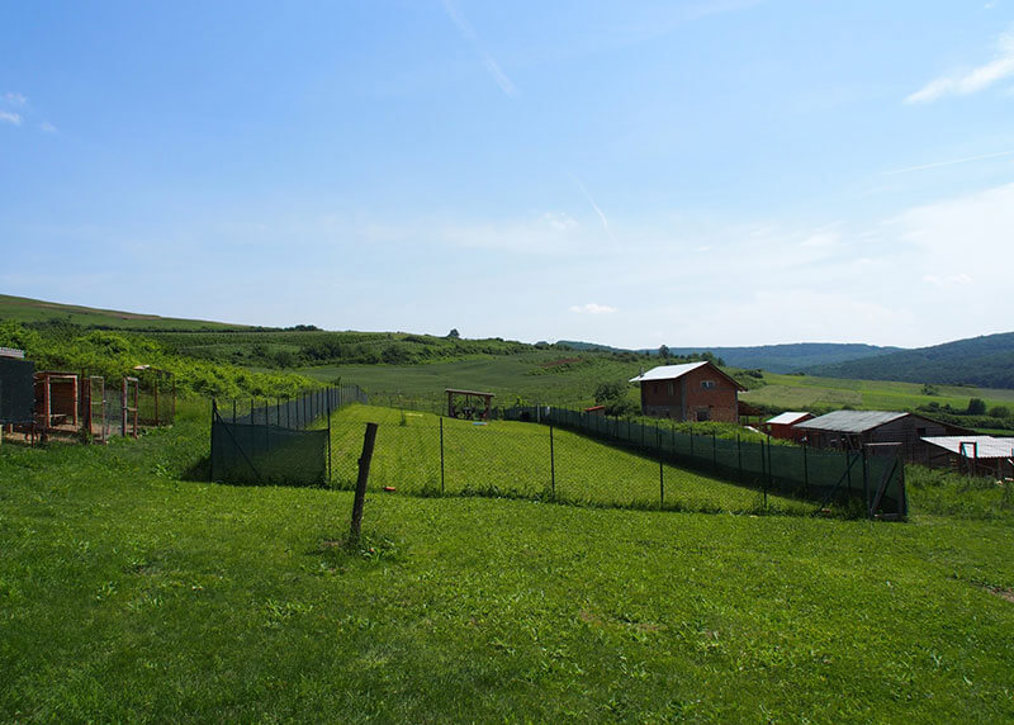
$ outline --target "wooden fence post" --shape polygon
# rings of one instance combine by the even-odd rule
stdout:
[[[360,538],[363,510],[370,465],[373,453],[378,424],[374,423],[367,423],[364,439],[362,454],[358,462],[359,466],[352,516],[349,543],[350,547],[356,545]]]

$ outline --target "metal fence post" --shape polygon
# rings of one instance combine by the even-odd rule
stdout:
[[[214,482],[214,477],[215,443],[215,425],[218,417],[217,406],[217,402],[213,397],[212,402],[211,431],[211,450],[209,458],[209,482]]]
[[[445,464],[444,441],[444,432],[443,417],[439,417],[439,431],[440,453],[440,470],[441,490],[441,494],[443,494],[445,490]]]
[[[738,479],[742,484],[743,480],[742,452],[741,439],[738,433],[736,437],[737,449],[738,477]]]
[[[328,482],[329,488],[332,484],[332,441],[331,418],[331,403],[330,396],[327,397],[327,440]]]
[[[712,452],[713,472],[717,472],[717,437],[715,431],[712,434]]]
[[[656,428],[656,440],[659,465],[660,504],[660,510],[664,508],[664,467],[661,443],[661,432],[659,428]]]
[[[551,489],[553,498],[555,501],[555,461],[554,438],[554,427],[552,423],[550,423],[549,428],[550,452],[551,474]]]

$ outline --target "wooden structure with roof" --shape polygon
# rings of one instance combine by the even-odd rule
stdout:
[[[491,403],[496,394],[485,392],[455,389],[445,389],[448,404],[447,415],[453,418],[473,418],[477,415],[483,420],[488,420],[492,414]]]

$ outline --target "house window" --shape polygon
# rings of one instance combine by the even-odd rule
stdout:
[[[699,408],[696,412],[696,418],[698,422],[701,422],[710,420],[710,414],[709,409],[705,408]]]
[[[710,390],[716,388],[716,382],[713,380],[705,380],[701,382],[701,388],[704,390]]]

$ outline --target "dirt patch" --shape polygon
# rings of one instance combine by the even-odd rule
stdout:
[[[987,591],[994,595],[1011,603],[1014,604],[1014,590],[995,587],[986,587]]]

